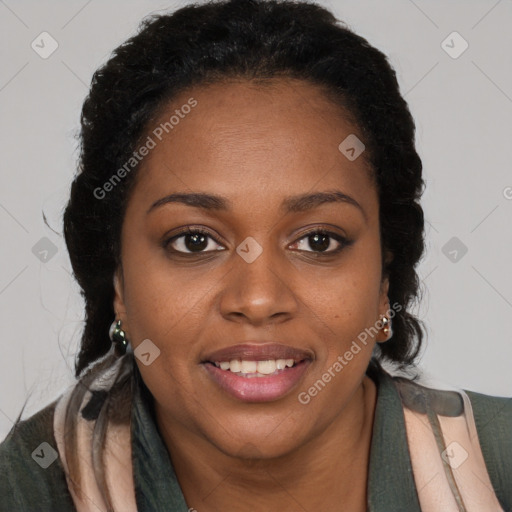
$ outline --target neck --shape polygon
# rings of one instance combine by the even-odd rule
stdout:
[[[206,440],[180,425],[170,422],[160,415],[160,409],[156,407],[157,423],[172,460],[175,471],[187,504],[202,512],[235,509],[240,512],[255,512],[281,509],[290,511],[319,510],[338,510],[341,502],[345,510],[366,512],[368,471],[373,422],[377,393],[375,383],[366,375],[344,411],[322,432],[310,441],[287,454],[273,459],[242,459],[226,455]]]

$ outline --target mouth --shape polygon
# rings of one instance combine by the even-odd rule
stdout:
[[[297,364],[300,364],[302,361],[297,362],[292,359],[272,359],[256,361],[257,360],[248,360],[232,359],[234,360],[209,363],[224,371],[229,371],[233,373],[239,374],[239,376],[248,378],[257,377],[261,378],[271,375],[278,375],[280,371],[293,367]]]
[[[230,396],[242,401],[257,402],[262,402],[278,400],[291,392],[298,384],[314,357],[313,352],[297,349],[289,346],[278,344],[250,344],[246,343],[223,349],[207,356],[202,363],[214,383]]]

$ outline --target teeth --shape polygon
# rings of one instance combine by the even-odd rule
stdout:
[[[237,360],[231,360],[229,363],[230,367],[231,368],[229,368],[232,372],[237,373],[241,372],[241,361]]]
[[[272,375],[277,370],[283,370],[287,367],[292,367],[294,364],[294,359],[288,359],[266,360],[261,361],[243,360],[234,359],[230,361],[215,362],[215,366],[216,366],[225,371],[229,370],[234,373],[240,373],[245,375],[250,374],[256,376]]]
[[[243,360],[241,363],[241,373],[255,373],[257,370],[258,363],[255,361],[247,361]]]
[[[257,368],[257,372],[263,374],[268,375],[274,373],[276,369],[276,361],[274,360],[269,360],[265,361],[258,361]]]

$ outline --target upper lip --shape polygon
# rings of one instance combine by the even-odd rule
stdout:
[[[247,342],[231,346],[216,351],[209,354],[204,358],[203,362],[214,362],[230,361],[234,359],[258,361],[277,359],[293,359],[296,363],[306,359],[312,360],[315,357],[311,350],[297,348],[282,344],[276,343]]]

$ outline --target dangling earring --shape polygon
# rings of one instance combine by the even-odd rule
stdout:
[[[124,355],[126,352],[128,344],[125,333],[121,328],[121,320],[114,320],[109,330],[109,336],[112,342],[116,356],[120,357]]]
[[[382,316],[381,320],[383,324],[383,329],[382,327],[383,332],[386,336],[386,341],[392,336],[391,321],[386,316]]]

